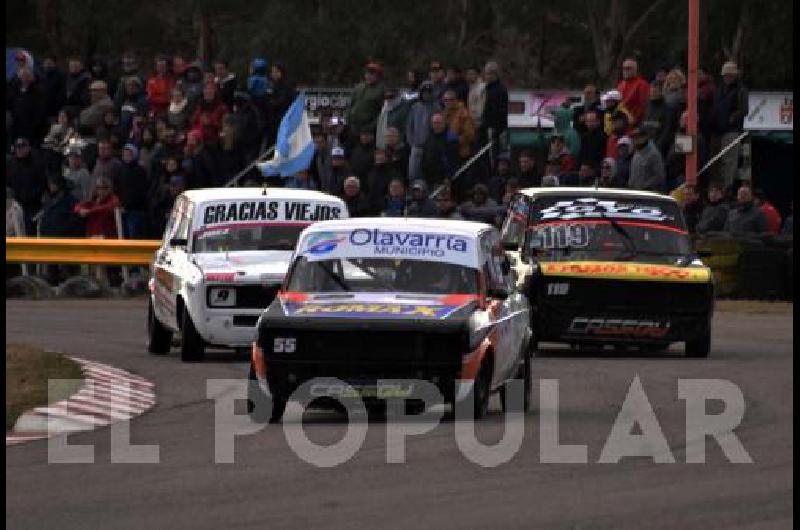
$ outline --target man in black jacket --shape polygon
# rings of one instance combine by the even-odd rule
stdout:
[[[41,206],[41,199],[46,183],[46,169],[42,158],[37,152],[33,150],[27,138],[18,138],[15,143],[13,156],[7,163],[7,187],[11,188],[17,201],[23,209],[25,217],[26,233],[30,234],[35,233],[32,221],[32,217],[38,212]]]
[[[696,233],[703,234],[710,232],[721,231],[725,230],[725,225],[728,215],[729,207],[724,201],[724,194],[722,186],[716,182],[709,183],[707,194],[708,198],[708,202],[703,209],[696,226]]]
[[[650,85],[650,94],[648,106],[642,124],[649,132],[654,143],[661,153],[662,157],[666,159],[667,155],[674,140],[675,133],[677,128],[677,114],[678,110],[666,104],[663,95],[663,84],[659,82],[655,82]]]
[[[146,218],[146,212],[148,208],[148,192],[150,188],[150,184],[147,179],[145,170],[138,162],[138,148],[133,144],[126,144],[122,151],[122,165],[116,177],[114,184],[114,190],[120,201],[123,212],[122,216],[125,239],[144,239],[147,233]]]
[[[489,140],[493,140],[492,154],[493,166],[497,156],[502,150],[500,144],[500,136],[508,129],[508,106],[509,98],[507,89],[500,79],[500,68],[496,62],[490,60],[484,68],[484,75],[486,83],[486,100],[481,121],[478,137],[481,146]]]
[[[737,65],[733,62],[726,62],[721,70],[722,82],[717,90],[712,113],[712,129],[713,133],[712,144],[712,153],[716,154],[732,142],[742,131],[744,118],[747,113],[747,92],[740,79]],[[738,146],[730,149],[719,162],[717,179],[724,183],[729,188],[737,177],[738,155]]]
[[[351,175],[344,180],[342,198],[347,206],[350,217],[363,217],[370,214],[370,205],[368,199],[361,192],[360,180],[357,176]]]
[[[81,59],[77,57],[70,57],[68,61],[68,73],[65,84],[65,105],[74,107],[78,109],[86,108],[90,103],[90,97],[89,86],[92,80],[91,75],[87,72]]]
[[[766,233],[768,230],[768,224],[767,219],[763,211],[755,205],[752,189],[748,185],[743,185],[738,189],[736,206],[728,212],[728,217],[725,224],[725,231],[735,234],[758,233]]]
[[[379,215],[385,205],[385,198],[388,194],[389,183],[394,179],[399,179],[404,180],[402,174],[395,170],[393,166],[388,162],[385,150],[381,149],[375,149],[374,154],[374,163],[367,178],[365,187],[371,215]]]
[[[29,139],[35,146],[39,146],[46,132],[46,97],[39,82],[35,78],[34,73],[26,67],[22,67],[17,72],[17,76],[10,81],[7,87],[7,109],[10,113],[12,118],[11,139],[22,137]]]
[[[584,123],[586,127],[586,131],[581,135],[581,143],[579,156],[577,162],[579,166],[587,164],[594,168],[599,168],[604,157],[606,140],[597,112],[591,111],[585,113],[584,118]]]

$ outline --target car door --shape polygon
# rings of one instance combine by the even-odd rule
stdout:
[[[515,373],[518,362],[521,343],[524,338],[521,332],[520,319],[528,316],[520,313],[520,305],[519,294],[509,282],[508,275],[504,274],[503,262],[507,259],[501,245],[499,233],[495,230],[491,230],[483,235],[481,246],[484,250],[484,273],[489,291],[503,291],[509,294],[504,298],[490,298],[488,305],[490,318],[494,323],[495,385],[512,377]]]
[[[154,311],[159,320],[173,330],[178,330],[177,311],[177,298],[180,287],[180,268],[186,257],[186,245],[176,245],[177,240],[188,240],[189,234],[189,203],[185,196],[179,196],[175,203],[166,227],[161,248],[157,253],[154,263]]]

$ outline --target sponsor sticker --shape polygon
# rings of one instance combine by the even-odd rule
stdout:
[[[331,317],[364,318],[402,318],[443,319],[456,310],[460,306],[439,304],[435,305],[384,303],[301,303],[289,301],[283,302],[285,313],[290,316]]]
[[[611,262],[573,261],[571,262],[544,262],[540,264],[542,274],[549,276],[590,277],[601,279],[610,279],[656,281],[692,282],[702,283],[710,281],[710,271],[706,268],[678,267],[654,264]]]
[[[455,234],[385,230],[374,228],[359,228],[348,232],[326,232],[310,234],[301,244],[302,254],[310,261],[316,261],[335,258],[367,258],[374,257],[439,261],[477,268],[478,257],[473,239]]]
[[[666,336],[672,324],[668,321],[637,319],[575,317],[571,322],[567,332],[572,335],[577,335],[601,337],[603,336],[633,338],[662,338]]]
[[[612,200],[603,200],[589,197],[559,201],[553,205],[541,210],[539,221],[580,219],[587,218],[600,218],[631,219],[658,222],[669,222],[674,221],[675,217],[667,214],[658,206],[642,204],[619,202]]]

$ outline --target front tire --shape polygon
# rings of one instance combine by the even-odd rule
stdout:
[[[488,415],[488,409],[491,392],[491,373],[488,355],[484,360],[482,364],[474,384],[472,396],[474,410],[473,408],[474,419],[477,420],[481,419]]]
[[[169,353],[172,339],[172,332],[160,323],[156,317],[151,299],[148,304],[147,337],[147,351],[152,354],[163,355]]]
[[[711,329],[709,324],[700,335],[691,340],[686,341],[685,352],[687,357],[694,358],[707,358],[710,352],[711,342]]]
[[[532,384],[531,357],[527,353],[523,355],[523,362],[518,368],[515,378],[517,380],[522,379],[524,392],[521,412],[526,413],[530,410],[530,397]],[[507,402],[506,392],[508,391],[508,384],[504,384],[500,391],[501,404],[504,412],[517,412],[518,404],[511,410],[511,403]]]
[[[255,371],[251,363],[248,378],[247,412],[252,421],[256,423],[279,423],[283,416],[287,403],[286,399],[280,399],[273,395],[271,401],[264,393],[259,386]]]
[[[185,362],[194,362],[202,360],[204,356],[205,346],[205,342],[197,331],[188,312],[185,308],[182,313],[182,325],[181,330],[182,334],[181,347],[181,359]]]

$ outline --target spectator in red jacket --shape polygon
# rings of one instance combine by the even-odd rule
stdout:
[[[117,238],[117,232],[114,211],[120,204],[119,199],[113,192],[111,179],[101,177],[96,180],[94,191],[90,200],[80,202],[75,206],[74,211],[86,220],[86,236],[92,238]]]
[[[159,116],[165,115],[170,102],[171,92],[175,82],[173,78],[169,75],[167,59],[163,56],[158,56],[155,62],[155,74],[148,79],[146,86],[147,100],[150,110]]]
[[[643,117],[648,106],[650,89],[649,84],[644,78],[639,75],[637,62],[633,59],[629,58],[623,61],[622,68],[622,75],[623,79],[618,83],[618,89],[622,96],[622,103],[625,108],[629,110],[632,116],[631,126],[635,126],[639,124]]]
[[[772,234],[779,234],[781,230],[782,220],[779,212],[768,200],[764,191],[758,188],[753,191],[755,205],[763,212],[767,219],[767,231]]]
[[[227,106],[221,101],[218,91],[217,85],[212,81],[204,84],[202,100],[199,103],[192,120],[192,129],[200,131],[204,145],[209,146],[214,146],[218,144],[223,118],[228,114],[229,110]]]

